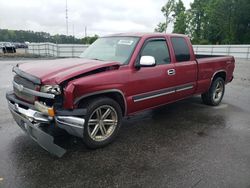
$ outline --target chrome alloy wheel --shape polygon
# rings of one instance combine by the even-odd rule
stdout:
[[[116,128],[118,121],[118,116],[116,110],[111,106],[107,105],[103,105],[94,110],[89,119],[87,129],[88,127],[88,133],[92,140],[93,139],[95,141],[103,141],[109,138],[112,134]]]
[[[222,81],[219,81],[216,85],[215,89],[213,93],[213,100],[216,102],[220,101],[223,95],[224,89],[224,87]]]

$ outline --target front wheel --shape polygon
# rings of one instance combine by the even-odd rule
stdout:
[[[110,98],[104,97],[98,97],[100,98],[93,99],[83,106],[87,109],[87,114],[85,120],[83,140],[86,146],[90,148],[99,148],[105,146],[113,141],[117,135],[120,127],[121,126],[122,116],[122,111],[120,106],[117,102]]]
[[[209,87],[209,91],[201,95],[202,97],[203,102],[208,105],[215,106],[219,105],[221,101],[223,98],[225,90],[225,81],[221,77],[217,77],[212,83],[210,89]]]

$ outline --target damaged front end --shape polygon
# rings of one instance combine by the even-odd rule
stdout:
[[[46,130],[51,127],[55,127],[60,128],[66,131],[71,135],[79,137],[83,137],[83,129],[85,121],[83,117],[87,111],[85,109],[65,110],[58,108],[55,110],[54,104],[50,104],[56,101],[56,95],[39,91],[40,84],[37,79],[37,78],[25,73],[21,71],[16,67],[13,70],[16,74],[14,78],[13,85],[13,91],[6,93],[6,97],[8,101],[8,105],[11,113],[14,119],[21,128],[35,141],[43,148],[52,154],[58,157],[62,157],[66,153],[65,149],[59,146],[54,143],[54,137]]]

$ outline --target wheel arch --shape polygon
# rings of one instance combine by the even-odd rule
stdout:
[[[226,83],[227,74],[226,70],[219,70],[217,71],[213,74],[213,75],[211,79],[211,83],[210,86],[214,80],[219,77],[223,78]]]
[[[82,103],[86,100],[90,100],[96,98],[96,97],[105,96],[110,98],[116,101],[120,106],[121,107],[123,116],[125,116],[127,113],[127,104],[125,96],[123,92],[117,89],[111,89],[107,90],[104,90],[91,93],[84,95],[78,98],[74,101],[74,104],[78,106],[78,105]]]

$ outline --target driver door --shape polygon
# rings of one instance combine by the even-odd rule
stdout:
[[[141,67],[137,70],[135,70],[131,75],[129,84],[131,89],[131,95],[132,97],[130,101],[129,101],[132,108],[130,113],[161,105],[169,102],[175,99],[174,89],[175,83],[175,75],[172,71],[174,70],[174,65],[171,61],[169,53],[169,49],[165,38],[153,38],[155,39],[150,39],[145,42],[137,59],[140,61],[142,56],[153,56],[156,62],[156,66],[152,67]]]

